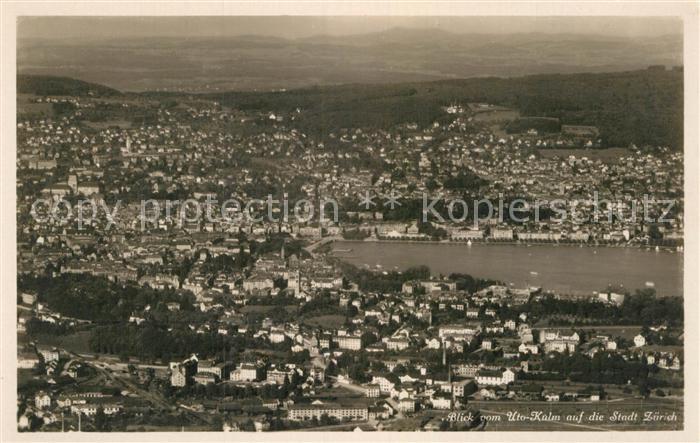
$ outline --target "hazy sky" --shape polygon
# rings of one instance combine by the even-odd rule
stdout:
[[[316,35],[343,35],[376,32],[396,27],[421,28],[437,28],[452,32],[497,34],[534,32],[590,34],[633,37],[678,34],[682,34],[682,20],[674,18],[642,17],[359,17],[308,17],[270,16],[266,17],[25,17],[18,19],[18,38],[48,38],[52,39],[153,37],[174,36],[182,37],[195,36],[232,36],[246,34],[264,35],[291,38],[298,38]]]

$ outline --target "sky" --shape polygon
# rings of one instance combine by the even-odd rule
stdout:
[[[19,17],[18,22],[18,40],[37,38],[57,40],[163,37],[223,37],[249,34],[288,38],[302,38],[319,35],[332,35],[337,36],[378,32],[397,27],[441,30],[458,33],[501,34],[538,32],[552,34],[578,34],[626,37],[649,37],[672,34],[682,35],[682,22],[680,18],[658,17],[378,17],[302,17],[278,16],[256,17],[218,17]]]

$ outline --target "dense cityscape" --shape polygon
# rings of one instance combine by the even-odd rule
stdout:
[[[585,295],[560,294],[545,285],[530,286],[468,273],[442,274],[425,265],[402,269],[352,265],[343,259],[336,242],[414,242],[526,247],[627,248],[683,254],[683,151],[678,146],[632,142],[611,147],[608,129],[549,116],[532,116],[504,103],[452,98],[439,103],[440,114],[430,121],[309,129],[308,121],[322,118],[303,106],[243,106],[224,94],[127,93],[69,78],[19,76],[17,126],[18,429],[22,431],[325,431],[608,430],[682,429],[683,423],[683,293],[657,293],[652,282],[642,287],[604,287]],[[683,68],[653,66],[632,75],[649,82],[679,74]],[[291,210],[302,199],[317,211],[313,217]],[[198,202],[219,218],[192,212]],[[471,202],[494,201],[492,211]]]

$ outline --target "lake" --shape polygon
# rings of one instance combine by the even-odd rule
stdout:
[[[657,251],[634,248],[590,247],[542,245],[518,245],[476,244],[469,246],[463,243],[457,244],[383,242],[356,242],[340,241],[333,243],[332,248],[336,257],[360,267],[368,266],[376,270],[400,270],[419,265],[428,265],[433,274],[467,273],[475,277],[489,278],[503,281],[516,287],[537,286],[563,294],[587,294],[605,289],[610,285],[621,285],[630,290],[645,288],[646,282],[653,282],[658,295],[683,295],[683,254],[678,252]]]

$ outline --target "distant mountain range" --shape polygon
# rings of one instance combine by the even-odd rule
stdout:
[[[488,76],[505,77],[535,74],[629,71],[657,64],[670,66],[682,64],[682,36],[627,39],[617,37],[543,33],[496,35],[453,33],[437,30],[396,28],[384,32],[339,37],[323,35],[300,39],[287,39],[263,36],[239,36],[231,38],[158,38],[87,41],[25,40],[19,42],[17,56],[19,73],[67,76],[102,84],[124,91],[169,90],[201,92],[205,91],[290,89],[309,86],[357,83],[373,84],[410,82]]]

